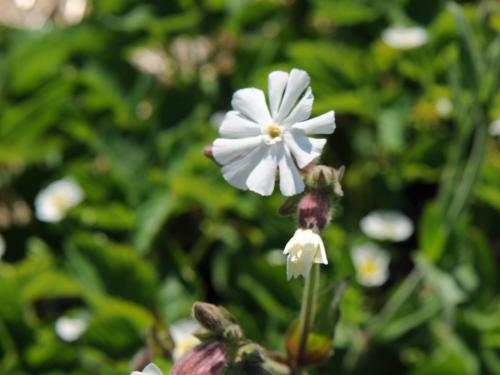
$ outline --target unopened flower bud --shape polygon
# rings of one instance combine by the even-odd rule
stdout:
[[[321,232],[331,219],[330,201],[327,193],[321,190],[314,190],[304,195],[301,199],[298,206],[298,218],[300,226],[305,229],[313,229]]]
[[[201,344],[185,354],[180,360],[176,362],[171,374],[174,375],[218,375],[223,373],[224,369],[228,366],[229,355],[223,343],[216,341],[208,341]]]
[[[210,145],[206,145],[203,149],[203,155],[215,162],[215,160],[213,156],[213,146],[212,144],[208,144]]]
[[[227,310],[222,310],[218,307],[212,304],[200,302],[196,302],[193,306],[193,314],[196,320],[204,327],[210,331],[217,333],[223,333],[226,328],[233,323],[233,319],[229,319]]]
[[[340,183],[343,177],[345,171],[345,167],[343,166],[338,169],[335,169],[327,166],[319,165],[320,166],[315,166],[309,170],[306,176],[305,181],[308,187],[315,189],[321,189],[331,187],[334,193],[339,197],[343,197],[343,192],[342,187]]]
[[[229,324],[224,330],[223,335],[225,339],[235,342],[243,338],[243,333],[240,326],[237,324]]]

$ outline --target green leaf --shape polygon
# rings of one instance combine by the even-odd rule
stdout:
[[[430,261],[435,262],[439,260],[444,251],[446,243],[446,231],[443,225],[443,220],[438,204],[432,203],[426,206],[422,215],[420,223],[420,229],[418,234],[419,246],[424,256]]]
[[[137,218],[137,228],[133,236],[133,240],[134,248],[140,253],[146,253],[149,249],[153,241],[167,219],[169,215],[173,210],[175,206],[175,201],[174,197],[165,191],[157,191],[138,209]]]

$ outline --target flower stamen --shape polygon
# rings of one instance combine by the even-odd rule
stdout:
[[[268,127],[267,130],[269,137],[273,139],[278,137],[281,136],[282,132],[281,126],[275,123],[271,123]]]

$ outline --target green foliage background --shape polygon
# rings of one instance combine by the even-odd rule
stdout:
[[[80,24],[65,28],[53,20],[36,32],[0,27],[0,199],[3,215],[9,215],[17,201],[32,206],[35,195],[53,180],[72,175],[85,190],[85,200],[60,223],[3,221],[0,231],[8,246],[0,265],[0,374],[127,374],[132,356],[146,346],[146,335],[156,316],[168,324],[189,316],[192,303],[198,299],[222,304],[238,317],[248,337],[273,350],[284,350],[284,337],[299,308],[302,279],[286,282],[284,260],[278,254],[295,229],[294,219],[280,218],[275,212],[284,199],[277,193],[268,198],[234,189],[224,181],[218,168],[200,152],[218,135],[211,114],[229,109],[231,95],[236,89],[251,86],[265,88],[270,70],[300,68],[310,72],[315,99],[313,114],[335,109],[338,129],[329,137],[323,163],[335,166],[346,165],[345,195],[324,235],[330,264],[320,269],[323,287],[355,273],[349,255],[354,244],[366,241],[359,229],[359,219],[374,209],[400,209],[413,219],[417,232],[402,244],[382,244],[392,255],[390,280],[381,288],[366,289],[353,280],[341,305],[342,316],[335,337],[335,355],[312,372],[319,374],[404,373],[415,374],[500,374],[499,220],[500,200],[500,141],[487,133],[488,124],[500,115],[499,75],[500,59],[500,5],[494,1],[466,2],[459,7],[429,0],[368,1],[358,0],[175,0],[163,1],[95,0]],[[380,40],[381,31],[394,23],[420,24],[430,32],[426,46],[406,51],[391,49]],[[53,324],[59,316],[84,309],[90,314],[89,328],[77,342],[68,344],[56,337]],[[145,47],[164,50],[168,68],[156,75],[141,72],[132,62],[135,50]],[[174,51],[180,39],[188,49],[201,37],[211,46],[208,55],[180,60]],[[451,99],[454,108],[450,115],[439,114],[435,102],[442,98]],[[171,361],[156,355],[154,360],[168,373]]]

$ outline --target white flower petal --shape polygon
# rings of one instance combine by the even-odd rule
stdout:
[[[62,220],[69,209],[78,204],[83,200],[84,194],[80,186],[71,178],[65,178],[60,180],[55,181],[50,184],[37,195],[34,202],[35,208],[35,215],[39,220],[47,222],[56,222]]]
[[[266,125],[272,122],[272,120],[268,109],[263,91],[255,88],[244,88],[246,89],[241,89],[235,92],[232,99],[232,106],[234,109],[250,119],[262,125]]]
[[[283,120],[287,117],[297,101],[302,94],[310,83],[310,77],[305,71],[297,69],[292,69],[288,79],[283,99],[278,112],[275,118],[275,120],[279,122]]]
[[[264,156],[256,165],[247,178],[247,185],[248,189],[264,196],[271,195],[274,189],[278,161],[276,147],[270,148],[268,147]]]
[[[389,276],[389,268],[390,258],[389,254],[374,244],[369,243],[357,246],[352,250],[351,254],[356,273],[356,277],[359,283],[365,286],[372,287],[381,285],[386,282]]]
[[[219,129],[220,136],[224,138],[240,138],[256,136],[261,133],[261,126],[258,124],[243,117],[236,111],[229,111],[225,116]]]
[[[306,134],[332,134],[335,129],[335,119],[334,112],[330,111],[322,115],[312,118],[311,119],[293,124],[291,128],[302,131]]]
[[[82,334],[86,329],[88,324],[86,319],[81,317],[73,318],[65,317],[61,317],[56,320],[55,326],[55,330],[57,335],[63,340],[67,342],[72,342],[77,340]]]
[[[320,156],[324,145],[327,141],[324,139],[316,139],[307,137],[300,133],[301,132],[293,131],[285,134],[285,142],[295,159],[299,168],[303,168],[316,158]]]
[[[291,125],[298,122],[303,121],[309,118],[311,114],[312,107],[314,99],[310,86],[292,111],[286,118],[283,122],[284,125]]]
[[[2,258],[5,253],[6,249],[6,244],[4,239],[2,235],[0,235],[0,259]]]
[[[382,35],[382,39],[384,43],[393,48],[398,49],[410,49],[419,47],[423,45],[427,42],[428,37],[427,32],[424,28],[418,27],[413,27],[393,26],[395,27],[390,27],[383,31]]]
[[[222,172],[225,179],[232,185],[243,190],[248,190],[247,180],[252,171],[255,167],[266,154],[266,148],[263,144],[253,150],[245,156],[230,163],[226,165],[222,168]]]
[[[307,279],[313,262],[325,264],[328,264],[323,242],[320,236],[310,229],[306,229],[298,228],[286,245],[283,253],[287,256],[287,279],[289,280],[300,275]]]
[[[320,240],[319,247],[319,252],[318,250],[314,258],[314,262],[316,263],[328,265],[328,260],[326,254],[326,250],[323,242],[321,241]]]
[[[193,335],[201,326],[195,321],[191,319],[184,319],[174,323],[174,324],[169,327],[169,331],[171,336],[174,343],[174,349],[172,354],[174,361],[178,360],[186,353],[200,343],[200,340]]]
[[[284,91],[288,80],[288,73],[281,71],[274,71],[269,74],[268,81],[268,90],[269,100],[271,112],[272,117],[275,118],[282,100]]]
[[[162,371],[154,364],[153,363],[149,363],[143,370],[144,371],[134,371],[129,375],[163,375]]]
[[[280,186],[280,190],[284,196],[292,196],[301,193],[304,189],[304,183],[300,174],[289,152],[285,149],[283,152],[279,161]]]
[[[373,211],[361,219],[360,226],[363,233],[372,238],[379,240],[387,240],[397,242],[406,240],[413,234],[414,228],[412,221],[404,214],[398,211],[385,211],[382,210],[378,211]]]
[[[259,145],[262,141],[261,135],[258,136],[235,139],[219,138],[214,141],[212,150],[215,160],[219,163],[223,165],[232,161],[237,158],[242,156]]]
[[[289,280],[293,277],[297,277],[301,275],[306,279],[309,275],[313,261],[313,256],[315,255],[310,252],[301,251],[298,259],[293,256],[288,255],[287,262],[287,279]]]
[[[500,118],[498,118],[489,124],[489,132],[491,136],[496,137],[500,136]]]

